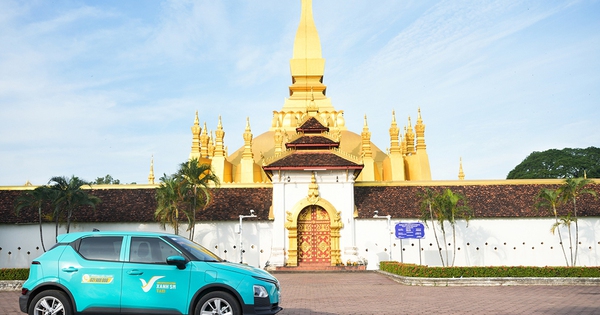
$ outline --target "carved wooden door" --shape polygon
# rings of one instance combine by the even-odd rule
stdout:
[[[331,232],[329,215],[326,210],[318,206],[311,206],[302,210],[299,215],[297,228],[298,234],[298,264],[330,264],[331,260]]]

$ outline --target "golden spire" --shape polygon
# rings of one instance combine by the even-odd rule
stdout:
[[[242,156],[243,158],[247,158],[251,159],[253,158],[252,147],[252,142],[253,136],[251,132],[249,120],[249,117],[247,117],[247,121],[245,131],[243,135],[244,141],[244,150]]]
[[[150,172],[148,178],[148,183],[150,184],[154,184],[155,176],[154,177],[153,162],[153,154],[151,158]]]
[[[412,154],[415,153],[414,140],[414,136],[410,115],[408,118],[408,126],[406,130],[405,138],[406,142],[406,151],[404,151],[408,154]]]
[[[308,192],[307,199],[311,204],[316,204],[319,200],[319,196],[318,185],[316,182],[315,174],[314,171],[311,175],[311,183],[309,184],[309,188]]]
[[[300,22],[296,34],[294,44],[293,59],[311,59],[322,58],[320,41],[312,13],[312,0],[301,0],[302,4]]]
[[[280,124],[278,120],[276,123],[276,128],[274,136],[275,147],[275,151],[273,151],[277,154],[282,152],[283,144],[283,140],[284,138],[282,133],[282,129],[280,128]]]
[[[462,157],[460,157],[460,161],[459,172],[458,176],[459,180],[464,180],[465,176],[463,169],[462,161]]]
[[[204,123],[201,134],[200,135],[200,146],[201,157],[203,158],[207,158],[208,156],[208,151],[209,135],[208,137],[206,122],[204,122]]]
[[[195,158],[199,158],[200,156],[200,133],[201,129],[199,125],[198,111],[196,111],[195,116],[194,124],[191,128],[192,134],[192,143],[191,152],[189,158],[190,159]]]
[[[290,67],[292,78],[292,84],[289,88],[289,97],[284,104],[283,111],[286,113],[292,112],[305,111],[313,93],[314,97],[315,107],[321,112],[333,112],[334,109],[330,101],[326,96],[326,87],[323,83],[325,61],[322,57],[321,46],[319,37],[312,13],[312,0],[301,0],[301,15],[294,42],[293,55],[290,61]],[[285,120],[282,126],[284,129],[292,126]]]
[[[208,156],[212,158],[213,157],[215,152],[214,135],[212,129],[209,133],[208,151]]]
[[[397,125],[395,114],[395,111],[392,111],[392,121],[391,126],[389,130],[390,138],[391,143],[389,152],[392,153],[400,153],[402,152],[402,148],[400,147],[399,138],[399,129]]]
[[[424,125],[422,120],[420,108],[418,110],[418,118],[416,126],[415,124],[416,138],[416,149],[417,151],[426,149],[424,134],[425,132],[425,125]]]
[[[362,154],[363,158],[366,157],[372,157],[372,153],[370,143],[371,131],[370,133],[369,128],[367,122],[367,117],[365,113],[364,119],[364,123],[363,130],[361,134],[362,142]]]
[[[225,135],[225,133],[223,129],[221,118],[221,116],[219,116],[217,129],[215,132],[215,147],[214,156],[217,157],[221,157],[225,156],[224,144],[223,140]]]

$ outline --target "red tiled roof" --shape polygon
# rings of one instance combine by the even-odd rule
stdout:
[[[269,165],[262,167],[266,170],[285,169],[302,169],[319,167],[324,168],[334,168],[341,169],[339,168],[362,169],[363,165],[350,161],[328,151],[295,151],[294,153],[277,160]]]
[[[446,186],[427,187],[438,192],[448,187],[454,192],[461,193],[466,197],[469,206],[473,209],[475,218],[539,217],[545,217],[550,214],[545,210],[538,210],[534,208],[535,198],[542,187],[555,188],[559,186],[530,184],[518,185],[484,185]],[[373,216],[375,210],[379,210],[379,215],[389,215],[400,218],[418,218],[420,214],[419,204],[420,200],[419,195],[424,192],[426,186],[381,186],[367,187],[355,187],[355,202],[360,218],[369,218]],[[600,200],[584,194],[578,202],[578,216],[600,216]],[[589,186],[600,196],[600,184],[593,184]],[[560,209],[560,214],[565,214],[571,205],[569,204]]]
[[[154,215],[157,205],[155,197],[156,188],[124,189],[114,189],[90,189],[90,194],[98,197],[103,201],[96,206],[95,212],[91,207],[84,207],[73,212],[73,222],[155,222]],[[267,219],[272,200],[272,188],[219,188],[213,190],[213,201],[207,208],[198,212],[196,217],[200,221],[226,221],[238,219],[240,214],[248,214],[250,209],[254,210],[259,219],[263,220]],[[18,217],[14,212],[14,200],[24,191],[20,190],[0,190],[0,223],[8,224],[29,223],[38,223],[37,209],[23,208]],[[50,207],[45,207],[44,214],[50,214]]]
[[[507,185],[422,186],[358,186],[354,188],[355,202],[359,218],[371,218],[375,210],[379,210],[379,215],[390,215],[395,218],[418,218],[420,214],[419,205],[420,195],[426,187],[438,191],[449,188],[466,196],[470,207],[474,210],[475,218],[497,218],[546,217],[550,216],[548,211],[534,209],[535,196],[541,188],[557,188],[557,185],[514,184],[516,185]],[[142,187],[135,189],[92,189],[90,193],[103,199],[94,212],[89,206],[74,212],[73,222],[155,222],[154,213],[156,208],[155,189]],[[240,214],[248,214],[250,209],[255,210],[259,220],[267,220],[273,196],[271,188],[220,188],[214,190],[214,199],[207,209],[200,211],[197,216],[198,221],[237,221]],[[0,190],[0,224],[24,224],[37,223],[37,209],[22,209],[18,217],[14,211],[14,201],[24,190]],[[584,195],[577,201],[579,217],[600,217],[600,198],[594,198],[589,195]],[[600,197],[600,184],[589,185]],[[558,210],[563,214],[571,208],[570,204]],[[47,214],[51,211],[46,207],[43,214]]]
[[[295,129],[299,132],[312,133],[319,133],[323,131],[328,131],[329,129],[330,128],[326,127],[314,117],[311,117],[299,127]]]

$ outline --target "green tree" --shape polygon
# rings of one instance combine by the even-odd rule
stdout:
[[[178,205],[182,199],[180,188],[180,184],[174,176],[169,176],[165,174],[159,179],[161,183],[157,189],[156,197],[157,203],[157,208],[155,212],[155,218],[158,219],[164,230],[167,224],[173,228],[175,234],[179,234],[179,210]]]
[[[421,199],[420,206],[422,215],[421,218],[425,223],[429,220],[432,220],[432,224],[441,261],[443,266],[454,266],[456,254],[456,224],[458,219],[463,219],[468,223],[473,214],[472,209],[468,206],[466,197],[461,194],[454,192],[448,188],[441,193],[436,192],[426,189],[425,193],[421,194]],[[450,225],[452,230],[453,248],[453,256],[451,264],[448,255],[448,244],[446,240],[446,227],[445,229],[446,220]],[[433,221],[437,221],[440,228],[446,252],[446,260],[441,253],[442,248],[439,245],[439,240]]]
[[[428,188],[425,188],[425,192],[420,194],[420,199],[421,219],[427,226],[427,221],[430,220],[432,221],[432,227],[442,265],[445,266],[445,262],[442,253],[436,229],[434,223],[436,220],[440,226],[441,230],[444,231],[443,223],[443,219],[440,221],[439,219],[443,217],[443,214],[439,212],[439,208],[438,204],[439,194],[435,192]]]
[[[110,175],[108,174],[104,177],[99,177],[94,181],[90,183],[96,185],[107,184],[112,184],[116,185],[120,184],[120,180],[116,179],[115,179]]]
[[[552,226],[551,231],[553,234],[557,232],[562,250],[567,266],[569,266],[569,261],[566,254],[560,229],[561,222],[565,223],[569,221],[562,220],[560,223],[557,209],[562,203],[561,193],[561,189],[554,189],[542,188],[536,196],[536,200],[535,207],[538,209],[543,208],[547,208],[551,212],[555,219],[555,222]]]
[[[196,212],[208,206],[212,198],[211,186],[219,186],[220,183],[218,177],[213,173],[209,164],[201,164],[197,157],[181,164],[178,171],[175,176],[181,183],[181,191],[183,196],[183,200],[188,206],[184,213],[188,221],[189,240],[193,240],[193,236],[195,231],[196,219]]]
[[[30,208],[34,209],[37,208],[39,224],[39,230],[41,245],[44,252],[46,251],[44,243],[43,232],[43,223],[42,210],[43,206],[49,199],[49,188],[46,186],[40,186],[32,190],[28,190],[22,193],[15,201],[15,211],[18,216],[20,212],[23,208]]]
[[[73,211],[83,206],[90,206],[95,209],[95,206],[101,201],[98,197],[91,195],[81,187],[86,186],[91,186],[90,183],[83,180],[75,176],[69,178],[62,176],[59,176],[53,177],[49,180],[50,188],[53,192],[52,197],[52,202],[55,207],[56,222],[57,224],[56,230],[58,231],[58,216],[66,210],[66,222],[67,220],[66,232],[70,233],[70,227]]]
[[[586,187],[591,183],[591,180],[584,178],[567,178],[565,182],[561,188],[561,193],[562,197],[565,202],[572,202],[573,206],[573,216],[572,220],[575,225],[575,249],[574,256],[572,253],[572,266],[575,266],[577,262],[579,238],[578,211],[577,213],[577,198],[584,194],[588,194],[596,197],[596,192]]]
[[[445,214],[444,216],[451,226],[452,230],[453,246],[453,256],[451,266],[454,266],[456,254],[456,227],[457,219],[462,219],[466,221],[467,225],[472,216],[472,209],[467,205],[467,201],[465,196],[459,193],[455,193],[450,189],[445,189],[441,196],[441,200],[442,210]]]
[[[540,152],[536,151],[530,154],[507,175],[507,179],[526,179],[549,178],[574,178],[587,176],[591,178],[600,178],[600,148],[594,147],[589,147],[584,149],[574,148],[565,148],[561,150],[556,149],[552,149]]]

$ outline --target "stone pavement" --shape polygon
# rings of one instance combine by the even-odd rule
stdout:
[[[600,314],[600,286],[549,286],[545,285],[523,286],[455,286],[443,287],[402,285],[383,274],[371,272],[335,273],[275,273],[282,285],[282,303],[283,311],[279,315],[305,315],[358,314],[362,315],[375,314]],[[18,308],[19,291],[0,292],[0,314],[11,315],[22,315]]]

